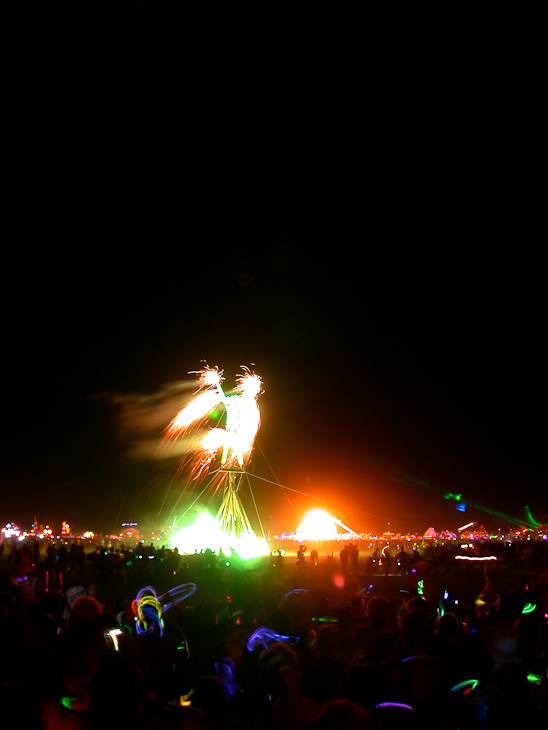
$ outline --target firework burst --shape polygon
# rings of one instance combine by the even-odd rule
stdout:
[[[184,457],[180,465],[180,471],[188,470],[191,482],[207,472],[220,452],[221,456],[221,468],[226,469],[244,469],[250,460],[256,435],[260,425],[260,414],[257,399],[262,392],[262,382],[259,376],[242,366],[243,374],[238,375],[234,392],[226,394],[222,384],[224,380],[222,369],[206,367],[197,373],[199,386],[194,398],[173,418],[166,431],[166,439],[186,439],[190,445],[188,457]],[[211,419],[220,417],[218,410],[221,406],[225,410],[226,420],[225,427],[211,426]],[[213,494],[217,491],[223,477],[222,472],[217,479],[213,479]]]
[[[262,382],[259,376],[242,366],[243,374],[238,375],[235,391],[227,394],[223,387],[223,373],[216,368],[207,367],[198,373],[199,387],[193,400],[178,413],[169,425],[166,432],[168,438],[186,438],[190,443],[189,456],[181,462],[180,471],[187,467],[191,484],[207,474],[212,477],[198,498],[209,492],[210,500],[222,485],[223,497],[216,519],[209,517],[206,531],[201,522],[199,531],[202,539],[217,545],[236,549],[239,554],[255,555],[268,554],[268,545],[265,538],[258,539],[244,510],[238,491],[248,463],[251,457],[257,432],[260,425],[260,413],[257,400],[262,391]],[[197,522],[172,534],[172,542],[182,551],[187,550],[188,541],[196,547]],[[225,427],[209,426],[212,418],[221,419],[218,410],[219,406],[224,407]],[[220,455],[220,466],[217,470],[210,469],[213,463]]]

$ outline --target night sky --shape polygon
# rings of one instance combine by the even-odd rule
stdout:
[[[115,530],[126,519],[156,528],[183,509],[177,452],[156,451],[163,429],[192,392],[194,372],[205,362],[224,370],[229,387],[243,364],[263,376],[262,423],[250,478],[265,530],[293,530],[307,509],[322,506],[359,531],[424,531],[430,526],[453,529],[472,520],[492,529],[509,525],[493,509],[522,520],[526,503],[537,521],[548,520],[544,464],[546,436],[544,352],[546,305],[539,192],[534,183],[534,151],[539,130],[533,78],[526,83],[478,53],[473,64],[449,59],[443,66],[418,49],[403,62],[380,43],[376,53],[340,38],[335,45],[313,36],[306,46],[257,36],[247,47],[239,36],[207,31],[192,18],[177,16],[169,4],[125,3],[107,13],[99,3],[69,39],[53,31],[40,43],[48,48],[14,87],[13,124],[21,153],[15,171],[10,213],[16,223],[4,262],[4,389],[0,521],[72,523],[76,529]],[[448,494],[461,494],[467,512],[460,512]],[[276,481],[294,491],[285,491],[263,480]]]

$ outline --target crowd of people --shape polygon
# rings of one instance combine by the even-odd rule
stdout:
[[[541,566],[526,578],[517,570],[515,586],[503,592],[485,580],[474,599],[458,602],[455,596],[430,594],[427,581],[416,581],[404,595],[386,595],[371,583],[366,572],[354,574],[345,560],[346,580],[339,564],[320,572],[317,557],[307,562],[321,579],[303,584],[303,569],[275,570],[272,561],[241,563],[209,554],[190,559],[167,550],[146,550],[127,566],[115,550],[98,548],[83,566],[77,549],[62,555],[64,571],[55,583],[48,575],[58,572],[58,555],[46,554],[38,571],[32,549],[12,547],[0,579],[0,716],[8,727],[48,730],[169,730],[185,728],[192,730],[327,730],[331,728],[378,730],[425,727],[452,730],[505,728],[524,723],[534,728],[548,725],[548,611],[544,544],[538,544],[538,560],[532,545],[531,565]],[[176,600],[163,602],[158,596],[171,588]],[[429,556],[423,556],[424,576],[428,576]],[[177,592],[178,584],[192,589]]]

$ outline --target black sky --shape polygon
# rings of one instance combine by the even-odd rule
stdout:
[[[230,383],[241,365],[253,364],[264,380],[263,423],[253,469],[261,476],[328,501],[324,503],[256,481],[255,492],[266,525],[273,530],[292,529],[305,509],[323,504],[349,524],[364,530],[450,528],[470,520],[506,527],[506,522],[470,505],[464,515],[443,494],[461,492],[465,501],[520,518],[527,503],[537,520],[546,521],[543,341],[545,337],[545,279],[542,261],[541,199],[534,175],[539,116],[533,80],[507,73],[512,61],[500,53],[496,62],[478,41],[473,57],[428,55],[422,47],[349,42],[342,36],[284,38],[283,44],[266,35],[224,34],[175,13],[169,4],[121,3],[108,13],[100,5],[67,36],[43,33],[32,64],[14,85],[13,124],[21,155],[14,171],[11,214],[16,222],[4,263],[4,359],[6,364],[1,519],[61,521],[111,530],[121,519],[161,520],[177,500],[176,460],[131,462],[126,453],[134,434],[123,429],[121,399],[147,394],[157,406],[166,384],[184,380],[205,361],[223,368]]]

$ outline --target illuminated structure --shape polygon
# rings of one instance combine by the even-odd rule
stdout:
[[[224,406],[226,417],[225,428],[209,428],[198,438],[190,464],[191,476],[195,479],[207,472],[214,459],[221,453],[221,465],[214,476],[215,492],[222,488],[223,492],[222,502],[217,514],[217,522],[220,526],[222,536],[227,537],[235,549],[240,540],[255,536],[239,495],[239,490],[252,454],[256,434],[260,425],[260,413],[257,400],[262,391],[262,383],[260,378],[244,367],[244,375],[238,376],[235,392],[227,395],[222,385],[224,372],[207,367],[199,373],[200,388],[195,398],[180,411],[170,424],[167,431],[169,437],[188,437],[193,430],[205,427],[208,420],[220,405]]]

